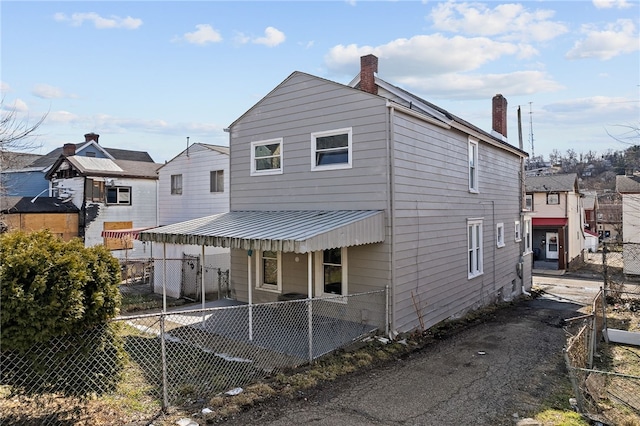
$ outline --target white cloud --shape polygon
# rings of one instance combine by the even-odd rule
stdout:
[[[274,47],[284,42],[286,38],[284,33],[275,28],[270,26],[265,29],[265,36],[261,37],[255,38],[252,42],[256,44],[260,44],[264,45],[268,47]]]
[[[2,103],[2,109],[6,111],[9,111],[17,113],[25,113],[29,111],[29,108],[26,102],[19,98],[17,98],[13,100],[13,101],[6,104]]]
[[[50,124],[82,124],[85,122],[79,116],[70,112],[61,110],[62,111],[56,111],[50,112],[47,116],[47,122]]]
[[[0,81],[0,93],[4,94],[11,91],[12,90],[9,84],[3,81]]]
[[[615,8],[622,9],[632,7],[632,4],[624,0],[593,0],[593,5],[598,9],[604,9]]]
[[[208,24],[199,24],[195,26],[197,31],[186,33],[181,37],[177,37],[177,38],[173,40],[183,40],[189,43],[201,45],[205,45],[211,43],[216,43],[222,41],[222,37],[220,33]]]
[[[54,14],[54,20],[61,22],[68,22],[74,26],[81,26],[86,21],[93,22],[95,28],[100,29],[110,29],[114,28],[135,29],[139,28],[144,22],[140,19],[128,16],[124,18],[113,15],[107,18],[101,16],[93,11],[88,13],[74,13],[69,16],[63,13],[58,13]]]
[[[45,99],[50,99],[73,98],[77,98],[77,96],[72,94],[66,94],[59,88],[45,84],[38,84],[32,89],[32,94],[37,97]]]
[[[565,24],[552,20],[555,11],[541,9],[530,11],[520,4],[501,4],[491,8],[479,3],[461,3],[447,2],[439,4],[433,8],[429,17],[433,22],[435,28],[442,31],[484,36],[497,36],[504,40],[537,41],[547,41],[567,32],[568,28]]]
[[[448,38],[440,34],[415,36],[409,39],[398,39],[377,47],[350,45],[339,45],[332,48],[325,58],[328,68],[334,71],[346,73],[351,72],[353,64],[362,56],[373,52],[384,64],[385,75],[396,80],[400,77],[411,75],[431,76],[453,72],[461,72],[474,70],[492,61],[496,61],[504,56],[510,55],[527,58],[536,55],[537,51],[529,46],[496,41],[483,37],[466,38],[461,36]]]
[[[265,29],[265,37],[255,37],[253,38],[244,34],[240,32],[236,33],[236,35],[234,39],[237,44],[245,44],[251,42],[251,43],[264,45],[268,47],[274,47],[282,43],[287,39],[284,33],[275,28],[270,26]]]
[[[640,50],[636,28],[632,20],[628,19],[619,19],[614,23],[610,23],[603,29],[599,29],[592,25],[583,25],[581,32],[587,36],[582,40],[576,41],[573,47],[565,56],[568,59],[577,59],[596,58],[602,60],[608,60],[625,53],[631,53]]]

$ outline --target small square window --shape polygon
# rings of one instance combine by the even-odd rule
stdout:
[[[131,187],[108,187],[106,191],[106,203],[114,205],[131,205]]]
[[[182,193],[182,174],[178,174],[176,175],[171,175],[171,194],[176,195],[181,195]]]
[[[348,128],[322,132],[311,133],[311,169],[315,170],[351,168],[352,162],[352,129]]]
[[[220,192],[224,192],[224,170],[216,170],[210,172],[210,192],[215,193]]]
[[[504,229],[504,224],[499,222],[496,226],[496,246],[500,248],[505,246]]]
[[[251,170],[251,175],[274,174],[282,174],[282,138],[270,140],[253,142],[251,145],[251,159],[252,163]]]
[[[560,204],[559,198],[559,194],[557,193],[548,193],[547,196],[547,204],[550,205],[556,205]]]

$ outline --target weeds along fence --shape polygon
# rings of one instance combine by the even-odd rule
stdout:
[[[640,419],[640,347],[632,348],[618,345],[608,337],[621,328],[626,332],[640,334],[640,286],[629,292],[620,288],[609,290],[601,289],[592,302],[590,314],[568,320],[569,324],[566,329],[569,335],[564,352],[565,361],[576,397],[577,408],[582,413],[594,420],[602,421],[606,424],[617,424],[617,421],[611,422],[615,412],[631,412],[636,419]],[[623,361],[627,352],[630,362]]]
[[[74,347],[74,342],[55,341],[35,347],[27,354],[0,352],[2,369],[0,380],[0,423],[64,424],[65,416],[78,415],[82,410],[72,408],[54,413],[39,413],[38,403],[28,405],[26,414],[17,402],[23,397],[50,395],[60,393],[75,396],[126,400],[131,398],[131,389],[135,389],[136,404],[142,406],[156,400],[158,409],[209,400],[213,396],[306,363],[353,342],[364,335],[384,330],[387,323],[387,290],[382,290],[330,298],[293,300],[253,305],[242,304],[204,309],[185,309],[161,313],[120,317],[105,326],[117,333],[124,356],[96,351],[84,344]],[[103,330],[96,330],[77,337],[98,347]],[[123,366],[118,372],[102,370],[121,361]],[[56,368],[61,363],[67,367],[61,370]]]

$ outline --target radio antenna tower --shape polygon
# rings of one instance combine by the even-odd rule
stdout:
[[[529,139],[530,144],[531,148],[531,159],[535,159],[534,147],[533,126],[533,122],[532,118],[533,114],[532,109],[532,102],[529,102],[530,111],[529,112],[530,121],[529,126],[530,126]]]

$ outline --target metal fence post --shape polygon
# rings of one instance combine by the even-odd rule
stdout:
[[[165,313],[160,314],[161,338],[161,354],[162,376],[162,392],[163,398],[162,403],[162,407],[165,411],[168,407],[168,391],[167,368],[166,356],[165,323]]]
[[[583,398],[578,382],[575,371],[571,363],[567,350],[563,348],[563,352],[567,368],[572,386],[574,390],[578,408],[581,413],[585,413],[585,406]]]
[[[312,299],[309,297],[307,300],[308,324],[308,338],[309,358],[309,362],[312,363],[314,358],[313,357],[313,316]]]
[[[608,245],[609,244],[605,243],[603,244],[602,257],[603,272],[604,288],[607,289],[608,287],[608,271],[606,255]]]

